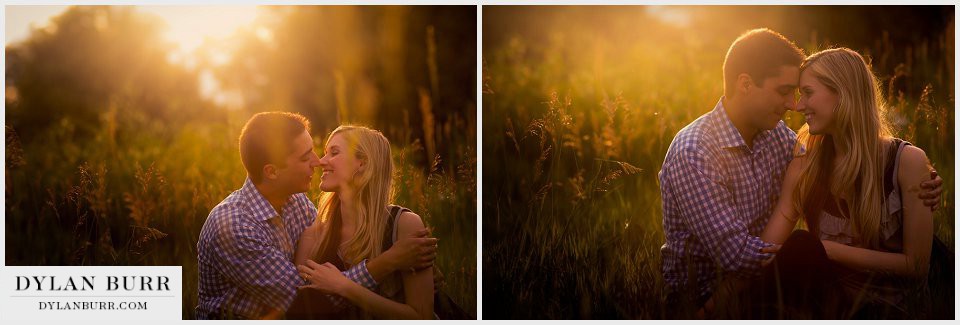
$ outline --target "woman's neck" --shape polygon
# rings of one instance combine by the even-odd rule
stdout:
[[[342,191],[339,196],[340,202],[341,226],[344,229],[355,229],[357,221],[357,211],[358,211],[356,198],[351,191]]]
[[[835,160],[839,160],[844,157],[848,154],[849,150],[841,141],[841,137],[833,134],[828,134],[827,138],[829,138],[825,140],[831,141],[833,148]]]

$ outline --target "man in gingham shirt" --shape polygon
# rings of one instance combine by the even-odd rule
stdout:
[[[283,315],[292,302],[299,286],[306,285],[293,264],[293,256],[299,236],[317,217],[317,209],[304,193],[308,190],[315,168],[319,166],[319,158],[313,150],[313,140],[309,133],[309,122],[301,115],[289,113],[269,112],[255,115],[245,125],[240,137],[240,154],[248,175],[242,187],[231,194],[211,211],[201,231],[198,246],[199,278],[197,319],[224,318],[277,318]],[[343,272],[345,276],[371,290],[377,286],[377,278],[381,279],[398,269],[418,268],[431,264],[435,251],[436,238],[409,238],[396,244],[388,251],[369,261],[365,260]],[[342,297],[328,296],[335,307],[347,304]]]
[[[802,51],[781,35],[765,29],[745,33],[731,45],[724,62],[724,95],[712,110],[678,132],[669,148],[659,175],[663,208],[663,225],[666,241],[661,250],[668,304],[673,308],[700,307],[707,301],[721,276],[729,274],[750,274],[760,268],[762,262],[771,258],[776,247],[758,239],[778,197],[784,171],[792,157],[796,134],[780,120],[787,109],[793,109],[800,65],[804,57]]]

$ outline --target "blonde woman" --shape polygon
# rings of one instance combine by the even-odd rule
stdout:
[[[801,305],[815,311],[807,316],[887,318],[914,317],[904,308],[909,290],[921,287],[928,271],[933,239],[933,215],[919,195],[922,182],[929,179],[931,170],[924,151],[904,141],[891,137],[884,120],[885,105],[878,90],[877,81],[863,57],[851,49],[837,48],[816,53],[805,59],[800,68],[798,112],[805,114],[807,123],[799,134],[797,155],[788,166],[779,201],[761,237],[764,242],[782,245],[774,261],[777,266],[765,269],[764,283],[779,277],[777,289],[767,284],[765,291],[778,290],[781,305],[794,306]],[[801,218],[808,231],[792,231]]]
[[[393,166],[389,141],[378,131],[358,126],[340,126],[331,133],[326,142],[325,153],[320,162],[322,173],[320,188],[324,192],[320,197],[318,220],[305,231],[299,243],[295,258],[300,272],[310,283],[309,287],[347,299],[351,305],[340,317],[351,318],[408,319],[433,319],[434,282],[432,267],[396,271],[378,283],[376,292],[349,280],[340,271],[381,254],[400,238],[415,237],[425,230],[424,224],[418,215],[404,208],[391,205]]]

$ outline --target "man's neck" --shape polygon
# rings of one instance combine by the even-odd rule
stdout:
[[[752,148],[753,141],[755,137],[759,132],[759,130],[755,128],[749,127],[742,109],[742,105],[738,101],[725,98],[723,100],[723,106],[726,110],[727,115],[749,148]]]
[[[273,207],[277,214],[282,214],[282,209],[288,200],[290,196],[288,193],[276,190],[271,187],[264,184],[254,184],[257,189],[260,193],[269,203]]]

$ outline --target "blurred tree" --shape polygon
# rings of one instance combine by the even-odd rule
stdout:
[[[172,46],[159,37],[163,24],[158,18],[138,13],[131,7],[80,6],[71,8],[53,19],[48,27],[33,30],[29,38],[6,47],[7,123],[16,129],[25,143],[29,142],[43,130],[52,127],[66,129],[67,135],[74,138],[85,138],[102,129],[109,129],[116,138],[116,132],[137,131],[145,124],[159,126],[187,121],[205,105],[199,96],[196,75],[168,62],[167,57]]]
[[[297,111],[310,118],[317,133],[321,134],[344,122],[375,126],[400,145],[417,139],[430,144],[426,138],[441,136],[440,132],[434,134],[433,129],[456,119],[475,120],[476,86],[476,15],[474,7],[454,6],[310,6],[306,7],[269,7],[254,27],[240,32],[224,43],[206,43],[201,53],[230,53],[228,62],[221,65],[209,64],[223,89],[240,95],[243,109],[253,112],[272,110]],[[439,142],[436,151],[443,152],[444,142]],[[424,156],[424,161],[428,163],[432,157]],[[209,59],[200,62],[214,62]]]

